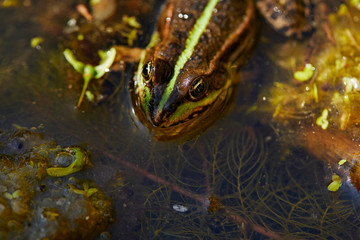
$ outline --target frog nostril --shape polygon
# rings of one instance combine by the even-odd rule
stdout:
[[[157,127],[160,127],[165,121],[164,115],[161,111],[160,113],[158,110],[156,112],[152,114],[151,119],[153,125]]]

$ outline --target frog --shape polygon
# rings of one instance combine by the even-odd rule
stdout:
[[[238,72],[250,56],[258,40],[261,21],[258,12],[262,14],[275,30],[288,37],[301,37],[303,32],[311,32],[313,19],[311,10],[312,4],[311,0],[256,0],[190,0],[186,1],[176,0],[169,0],[163,6],[158,18],[155,30],[147,47],[138,54],[138,67],[134,77],[130,84],[130,93],[135,114],[140,122],[148,128],[153,134],[154,138],[160,141],[169,141],[177,139],[187,140],[199,135],[211,126],[231,108],[239,81]]]

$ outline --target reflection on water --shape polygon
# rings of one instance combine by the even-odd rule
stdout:
[[[301,149],[290,148],[269,126],[260,124],[256,119],[257,115],[246,108],[253,103],[253,97],[243,94],[247,89],[241,90],[250,85],[250,81],[243,83],[236,105],[232,113],[199,138],[181,145],[155,142],[144,127],[137,123],[131,111],[127,81],[132,77],[133,65],[128,65],[125,70],[108,74],[104,82],[93,83],[89,89],[105,97],[94,103],[85,102],[81,109],[74,108],[81,90],[82,80],[65,60],[62,54],[64,47],[76,47],[78,55],[90,63],[97,62],[97,51],[89,49],[106,49],[113,44],[127,43],[126,38],[119,36],[115,41],[112,35],[103,31],[106,25],[94,25],[87,22],[76,11],[76,4],[71,1],[48,1],[39,3],[35,1],[26,7],[21,3],[16,7],[0,8],[0,18],[3,23],[0,27],[0,129],[11,134],[14,123],[28,128],[41,126],[46,139],[53,139],[61,146],[79,144],[86,145],[91,155],[92,167],[84,171],[70,175],[80,179],[91,179],[107,196],[112,198],[117,220],[108,230],[114,239],[155,239],[194,238],[205,239],[285,239],[359,239],[359,194],[348,182],[344,182],[339,191],[332,193],[327,190],[332,173],[330,168]],[[148,4],[141,5],[140,1],[123,5],[121,9],[129,15],[143,14],[139,21],[144,25],[148,17],[154,14]],[[253,73],[252,69],[265,69],[268,62],[259,51],[245,73],[258,84],[267,72]],[[31,48],[30,41],[33,37],[41,37],[45,40],[36,48]],[[76,19],[80,30],[68,24],[70,18]],[[84,42],[77,42],[78,30],[86,37]],[[135,44],[144,45],[148,39],[141,36]],[[269,62],[269,72],[274,71]],[[67,182],[68,176],[61,180]],[[42,199],[33,199],[34,203]],[[7,140],[1,139],[3,145]],[[86,40],[87,33],[91,38]]]

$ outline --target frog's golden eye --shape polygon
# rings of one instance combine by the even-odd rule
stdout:
[[[154,62],[151,61],[147,62],[147,63],[143,65],[142,71],[142,75],[145,81],[145,82],[149,82],[152,78],[153,74],[153,63]]]
[[[192,83],[189,90],[189,94],[192,100],[198,100],[205,96],[205,94],[207,90],[207,83],[204,79],[203,77],[197,77]]]

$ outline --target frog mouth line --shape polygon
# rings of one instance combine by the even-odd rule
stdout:
[[[180,124],[180,125],[188,123],[193,121],[193,119],[194,119],[204,112],[208,110],[216,101],[215,101],[210,104],[202,106],[199,110],[195,111],[185,118],[178,121],[171,123],[173,124],[167,125],[169,122],[169,120],[167,119],[163,120],[164,116],[162,115],[163,114],[158,112],[153,119],[149,119],[149,121],[153,127],[158,128],[164,129],[174,127]],[[160,122],[159,124],[155,124],[158,122]]]
[[[205,106],[200,110],[194,112],[189,116],[187,118],[174,123],[168,126],[160,126],[160,128],[166,128],[173,127],[177,125],[187,123],[195,118],[199,115],[204,112],[212,106],[214,104],[210,104],[210,105]]]
[[[216,105],[219,107],[219,102],[226,102],[228,97],[227,97],[230,92],[231,94],[231,90],[229,93],[230,88],[228,88],[221,91],[221,92],[213,101],[208,104],[204,105],[201,105],[201,108],[193,112],[188,116],[185,118],[179,120],[170,124],[171,125],[166,125],[169,121],[170,120],[165,121],[159,125],[157,126],[153,126],[160,129],[172,128],[177,126],[180,125],[184,126],[185,125],[190,125],[196,121],[193,120],[203,120],[204,118],[203,116],[206,111],[211,111],[213,106]],[[218,107],[219,111],[219,113],[223,111],[225,107],[228,104],[222,104],[223,108],[219,109]],[[224,97],[225,99],[222,98]]]

